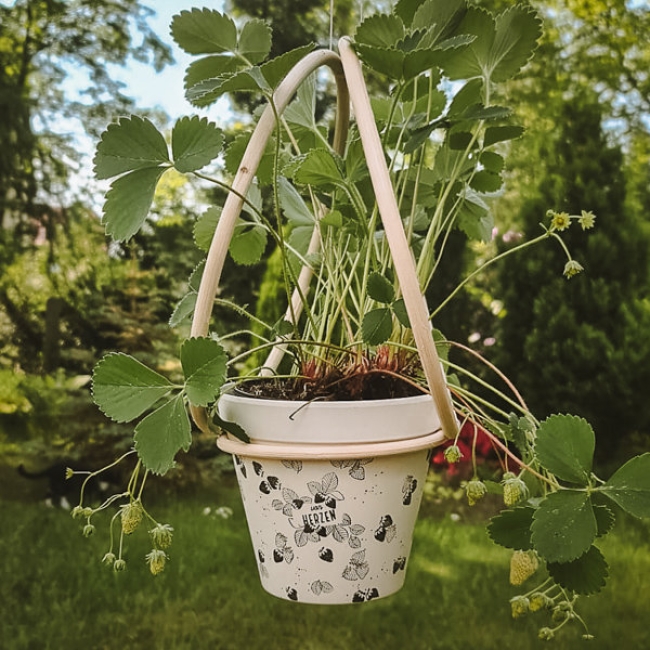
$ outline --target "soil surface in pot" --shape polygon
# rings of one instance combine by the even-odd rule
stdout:
[[[321,400],[336,401],[351,401],[376,400],[416,396],[426,393],[418,384],[419,364],[414,356],[389,352],[381,347],[372,357],[362,356],[346,363],[328,364],[311,360],[302,364],[300,375],[288,378],[263,378],[238,386],[236,393],[250,397],[266,399],[301,401]]]

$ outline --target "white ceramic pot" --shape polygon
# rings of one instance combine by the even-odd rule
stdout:
[[[366,457],[326,458],[327,447],[338,453],[347,441],[352,447],[359,439],[372,442],[373,430],[383,440],[409,439],[423,436],[423,401],[421,397],[392,400],[389,409],[385,404],[376,411],[368,407],[372,402],[322,403],[303,406],[284,402],[285,415],[278,416],[278,401],[230,396],[220,402],[220,417],[242,424],[254,443],[248,447],[254,452],[257,441],[264,440],[263,449],[274,448],[268,430],[279,431],[278,437],[283,441],[288,437],[302,444],[313,441],[329,430],[338,445],[313,444],[314,454],[303,459],[248,455],[243,444],[234,457],[237,476],[263,588],[277,597],[306,603],[331,604],[363,602],[395,593],[403,586],[413,533],[429,463],[430,451],[426,448],[389,455]],[[297,421],[315,420],[317,432],[313,434]],[[405,429],[404,422],[419,421],[414,434]],[[335,406],[333,417],[329,419],[327,406]],[[220,439],[220,446],[228,451],[233,450]],[[436,417],[428,420],[428,426],[436,426]],[[252,411],[259,411],[257,419],[250,417]],[[318,406],[318,417],[309,411]],[[265,415],[265,406],[271,406],[271,412]]]

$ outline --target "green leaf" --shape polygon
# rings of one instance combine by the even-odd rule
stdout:
[[[500,175],[487,170],[480,170],[474,174],[470,181],[470,187],[480,193],[490,193],[497,192],[501,187],[503,183],[503,180]]]
[[[405,34],[405,30],[403,22],[397,15],[391,14],[374,14],[364,20],[358,27],[355,34],[355,42],[379,48],[391,48],[396,46],[398,42],[404,38]]]
[[[471,79],[475,77],[483,76],[484,66],[488,66],[490,49],[495,33],[495,21],[491,13],[481,8],[471,6],[466,13],[458,29],[459,33],[475,35],[476,39],[445,66],[445,73],[451,80],[462,79]]]
[[[108,179],[126,172],[144,168],[155,167],[169,163],[168,149],[164,137],[148,119],[133,116],[120,118],[116,123],[109,125],[102,135],[93,160],[94,166],[94,172],[97,179]]]
[[[212,239],[222,211],[220,207],[215,206],[211,206],[198,218],[195,224],[193,233],[196,246],[203,251],[207,251],[211,245]]]
[[[237,60],[233,56],[221,54],[204,57],[193,62],[187,67],[184,79],[184,88],[187,90],[197,84],[207,80],[231,74],[237,70],[238,66]]]
[[[343,181],[342,172],[336,159],[332,153],[325,149],[313,149],[308,153],[302,157],[294,171],[294,177],[296,182],[325,188],[340,185]]]
[[[522,136],[525,130],[522,126],[498,126],[488,127],[485,132],[483,146],[486,148],[496,143],[516,139]]]
[[[102,358],[93,370],[92,385],[93,400],[105,415],[117,422],[128,422],[138,417],[168,393],[174,386],[164,377],[146,366],[131,356],[121,353],[111,353]]]
[[[354,48],[366,65],[375,71],[384,74],[390,78],[400,80],[403,78],[405,53],[399,50],[376,47],[357,43]]]
[[[607,562],[597,547],[591,546],[588,551],[575,560],[565,563],[547,563],[547,569],[551,577],[561,586],[579,595],[591,595],[599,592],[605,585],[609,574]]]
[[[248,266],[259,262],[266,248],[267,242],[267,231],[263,226],[246,222],[239,222],[236,227],[229,248],[229,252],[233,260],[238,264]]]
[[[490,537],[495,543],[507,548],[517,550],[528,550],[532,548],[531,535],[531,526],[533,522],[533,515],[536,509],[526,506],[503,511],[491,519],[487,529]]]
[[[205,107],[213,103],[221,96],[228,92],[256,92],[260,91],[269,93],[271,90],[261,72],[259,67],[254,67],[231,74],[224,75],[199,82],[187,89],[186,97],[189,102],[198,107]]]
[[[502,156],[494,152],[489,151],[485,151],[480,154],[479,160],[485,169],[495,174],[499,174],[505,169],[505,161]]]
[[[284,177],[278,178],[278,198],[280,206],[287,220],[296,225],[313,226],[315,222],[315,218],[311,211],[293,185]]]
[[[641,518],[650,517],[650,453],[646,453],[631,459],[615,472],[601,489],[603,493],[615,502],[629,514]]]
[[[196,305],[197,297],[197,291],[192,291],[185,295],[177,304],[169,320],[169,327],[176,327],[193,314]]]
[[[594,505],[594,512],[597,523],[597,536],[602,537],[611,531],[615,522],[615,516],[613,511],[608,506],[602,505]]]
[[[491,79],[497,82],[505,81],[515,76],[532,56],[542,35],[542,24],[536,11],[530,7],[514,5],[496,17],[496,31],[490,54]]]
[[[315,45],[310,43],[285,53],[261,65],[260,70],[266,81],[271,88],[275,89],[293,67],[309,53],[314,50]]]
[[[492,237],[492,232],[494,225],[493,217],[489,211],[487,205],[479,195],[473,189],[469,188],[464,191],[464,200],[460,208],[457,220],[458,227],[471,239],[485,242],[489,242]]]
[[[365,314],[362,321],[362,337],[364,342],[370,345],[378,345],[386,341],[390,336],[392,332],[392,311],[388,308],[380,308],[369,311]]]
[[[584,486],[588,485],[592,469],[595,446],[595,435],[589,423],[585,420],[576,416],[566,415],[552,415],[541,423],[536,434],[535,447],[535,453],[542,466],[560,479],[572,483]]]
[[[162,167],[151,167],[134,171],[121,177],[114,181],[106,195],[102,220],[108,235],[119,241],[125,241],[129,239],[140,229],[148,214],[152,204],[157,184],[166,169]]]
[[[171,25],[171,33],[174,40],[184,51],[190,54],[209,54],[227,52],[235,52],[237,48],[237,32],[235,24],[231,18],[217,11],[206,8],[202,9],[195,8],[190,11],[183,11],[173,17]]]
[[[391,306],[394,313],[401,325],[406,328],[410,328],[411,326],[410,321],[405,305],[404,299],[402,298],[394,302]]]
[[[249,443],[250,439],[243,428],[235,422],[227,421],[222,419],[216,411],[213,415],[213,423],[225,431],[231,434],[240,440],[245,443]]]
[[[227,355],[222,346],[215,340],[204,337],[196,337],[185,340],[182,345],[180,354],[185,380],[185,392],[191,404],[199,406],[206,406],[215,400],[226,379],[226,373]]]
[[[386,277],[379,273],[375,272],[369,274],[367,282],[367,291],[370,298],[378,302],[385,304],[391,303],[394,299],[395,293],[393,285]]]
[[[597,524],[589,494],[585,491],[562,490],[550,494],[543,500],[535,512],[532,527],[532,544],[539,554],[549,562],[567,562],[577,559],[589,549],[597,534]]]
[[[191,445],[191,424],[183,400],[182,393],[174,398],[146,417],[136,426],[134,436],[135,448],[145,468],[154,473],[162,475],[174,466],[174,457],[180,449],[187,451]]]
[[[223,135],[220,129],[213,123],[204,118],[194,117],[183,117],[177,121],[172,131],[172,150],[174,161],[174,167],[180,172],[186,173],[198,170],[208,164],[220,154],[223,141]]]
[[[271,49],[271,39],[272,35],[271,28],[263,21],[258,19],[254,19],[244,24],[239,37],[237,48],[240,55],[244,57],[250,62],[254,64],[260,63],[267,57]]]

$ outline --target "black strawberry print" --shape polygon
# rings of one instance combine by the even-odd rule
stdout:
[[[334,556],[332,549],[324,547],[322,547],[318,553],[319,558],[324,561],[329,563],[333,562]]]
[[[417,487],[417,481],[412,475],[408,475],[405,480],[402,487],[403,501],[403,505],[410,505],[412,501],[412,496],[414,492]]]
[[[378,528],[374,532],[374,536],[377,541],[390,543],[394,538],[396,534],[396,527],[391,516],[387,514],[381,517]]]
[[[366,602],[378,597],[379,597],[379,591],[375,588],[370,588],[363,590],[359,590],[353,595],[352,602]]]

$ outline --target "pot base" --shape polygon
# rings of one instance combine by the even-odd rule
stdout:
[[[235,467],[263,589],[282,599],[315,604],[340,604],[365,602],[393,594],[403,586],[413,533],[429,462],[430,452],[421,451],[376,458],[337,460],[282,460],[234,456]]]

